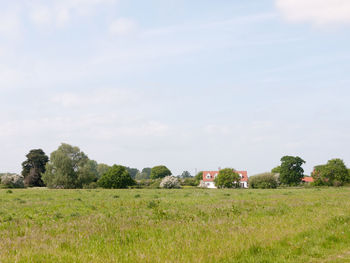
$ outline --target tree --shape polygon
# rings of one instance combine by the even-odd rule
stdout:
[[[127,167],[126,168],[128,171],[130,175],[134,180],[136,176],[139,172],[140,171],[136,168],[133,168]]]
[[[171,171],[165,166],[161,165],[162,166],[156,166],[151,169],[151,179],[153,179],[164,178],[164,177],[172,175]]]
[[[315,166],[312,175],[313,176],[315,185],[329,185],[340,186],[345,184],[346,183],[350,182],[350,176],[347,168],[342,159],[333,159],[328,161],[326,165],[323,165]]]
[[[270,173],[279,174],[281,170],[281,166],[278,166],[274,168],[270,171],[272,172]]]
[[[151,169],[152,168],[143,168],[141,172],[138,172],[135,178],[137,180],[141,180],[150,179]]]
[[[106,164],[102,163],[101,163],[99,164],[98,164],[97,168],[98,178],[101,178],[110,168],[110,166]]]
[[[304,160],[297,156],[298,157],[289,156],[285,156],[281,158],[281,162],[280,177],[279,179],[281,183],[287,185],[291,186],[300,184],[304,175],[304,171],[302,167],[301,167],[305,162]]]
[[[190,174],[191,173],[187,171],[183,171],[180,177],[184,179],[186,178],[190,178],[193,176]]]
[[[128,186],[131,186],[135,184],[135,182],[131,177],[126,167],[118,165],[113,165],[108,171],[108,172],[103,175],[98,181],[98,185],[104,188],[113,189],[121,189],[128,188]]]
[[[8,188],[24,188],[24,177],[21,175],[16,174],[12,174],[8,173],[9,174],[3,174],[1,177],[1,184]]]
[[[218,175],[214,180],[216,187],[221,188],[238,188],[240,185],[240,177],[238,173],[236,173],[234,169],[230,168],[226,168],[221,170],[220,170]]]
[[[22,175],[24,178],[24,184],[27,186],[44,186],[44,182],[42,180],[42,174],[44,174],[46,170],[45,171],[45,166],[49,159],[48,157],[42,149],[33,149],[26,155],[27,159],[22,163]]]
[[[202,172],[198,172],[195,177],[195,179],[197,183],[197,186],[199,184],[202,179],[203,181],[203,172],[201,171]]]
[[[46,165],[46,171],[43,176],[43,180],[46,185],[51,188],[81,188],[88,185],[93,182],[97,180],[98,175],[97,168],[97,162],[89,160],[88,156],[77,147],[62,143],[60,147],[56,151],[52,152],[50,156],[50,161]]]
[[[252,188],[259,188],[264,189],[273,188],[277,188],[278,184],[277,179],[274,173],[262,173],[264,174],[260,174],[253,176],[249,177],[249,186]]]

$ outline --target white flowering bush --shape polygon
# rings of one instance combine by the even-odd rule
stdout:
[[[160,184],[161,189],[162,188],[171,189],[176,188],[180,188],[180,183],[179,179],[173,176],[167,176],[163,178]]]
[[[1,184],[5,186],[5,187],[12,188],[24,188],[24,178],[22,175],[14,174],[6,174],[1,177]]]

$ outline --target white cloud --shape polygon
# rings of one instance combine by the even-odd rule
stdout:
[[[0,14],[0,36],[3,36],[12,38],[16,38],[20,35],[20,31],[21,23],[18,10],[13,10],[11,11],[2,11]]]
[[[73,16],[85,16],[93,14],[98,6],[115,4],[118,0],[62,0],[46,1],[34,0],[29,4],[30,16],[31,20],[36,24],[42,26],[50,26],[61,27],[66,25],[70,21]]]
[[[289,21],[296,22],[311,22],[311,23],[319,26],[331,24],[350,24],[350,0],[276,0],[276,5],[282,12]]]
[[[137,22],[131,19],[127,18],[119,18],[111,23],[109,30],[112,35],[127,35],[136,31],[138,27]]]

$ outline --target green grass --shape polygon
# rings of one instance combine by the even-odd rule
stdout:
[[[345,188],[305,189],[247,190],[201,190],[193,189],[171,190],[50,190],[46,189],[0,190],[0,262],[167,262],[350,262],[350,188]]]

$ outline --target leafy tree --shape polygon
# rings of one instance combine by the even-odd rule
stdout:
[[[44,186],[44,182],[42,180],[42,174],[44,174],[46,170],[45,171],[45,166],[49,159],[48,157],[42,149],[33,149],[26,155],[27,159],[22,163],[22,175],[24,178],[24,184],[27,186]]]
[[[300,184],[304,175],[303,176],[304,171],[302,167],[302,166],[305,162],[304,160],[299,157],[289,156],[285,156],[281,158],[281,162],[280,177],[279,179],[282,184],[289,185],[289,186],[296,185]]]
[[[220,170],[218,175],[214,180],[216,187],[221,188],[238,188],[240,185],[240,177],[238,173],[236,173],[234,169],[230,168],[226,168],[221,170]]]
[[[153,179],[164,178],[164,177],[172,175],[171,171],[165,166],[161,165],[162,166],[156,166],[151,169],[151,179]]]
[[[46,165],[46,171],[43,176],[43,180],[46,185],[51,188],[80,188],[93,182],[97,180],[98,173],[97,172],[97,163],[93,161],[89,160],[88,156],[77,147],[62,143],[60,147],[56,151],[52,152],[50,156],[50,161]]]
[[[184,179],[185,178],[190,178],[193,176],[189,173],[191,172],[185,171],[183,171],[180,177]]]
[[[118,165],[113,165],[108,171],[108,172],[103,175],[98,181],[98,185],[104,188],[115,189],[121,189],[128,188],[128,186],[131,186],[135,184],[135,182],[131,177],[126,167]]]
[[[314,182],[315,185],[329,185],[340,186],[345,184],[346,183],[350,182],[350,176],[347,168],[342,159],[333,159],[328,161],[326,165],[323,165],[315,166],[312,175],[315,181]]]
[[[135,178],[137,180],[141,180],[150,179],[151,169],[152,168],[143,168],[141,172],[138,172]]]
[[[271,173],[278,174],[281,172],[281,166],[278,166],[276,167],[271,170]]]
[[[134,180],[136,176],[139,172],[140,171],[136,168],[133,168],[127,167],[126,168],[128,171],[130,175]]]
[[[199,184],[202,179],[203,181],[203,172],[201,171],[202,172],[198,172],[195,177],[195,179],[197,183],[197,186]]]
[[[264,174],[260,174],[253,176],[249,177],[249,186],[252,188],[259,188],[264,189],[273,188],[277,188],[278,184],[277,179],[274,173],[262,173]]]
[[[99,164],[98,164],[97,168],[98,178],[101,178],[110,168],[110,166],[106,164],[102,163],[101,163]]]

